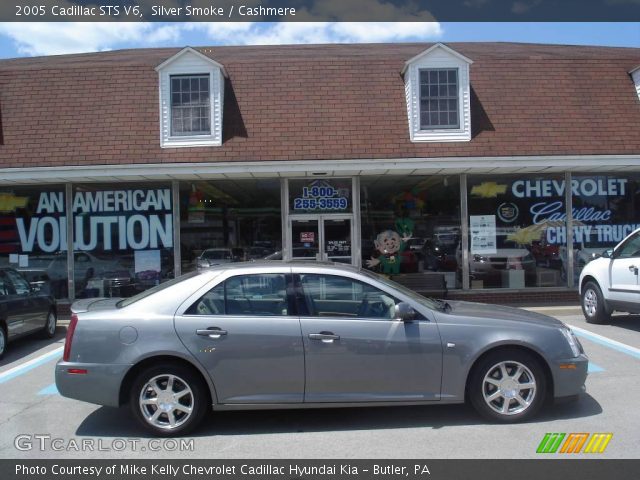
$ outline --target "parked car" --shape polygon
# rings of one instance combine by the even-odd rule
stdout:
[[[82,297],[92,292],[85,292],[91,279],[124,285],[126,279],[126,284],[133,284],[133,276],[127,267],[115,260],[103,259],[97,257],[91,253],[82,251],[83,252],[74,252],[74,272],[76,295]],[[54,254],[47,254],[36,256],[31,256],[29,269],[37,269],[46,271],[51,283],[52,294],[59,299],[67,296],[67,252],[59,252]]]
[[[456,271],[458,267],[455,250],[456,250],[456,246],[448,243],[438,243],[434,240],[428,239],[424,244],[421,253],[424,269],[432,271]]]
[[[481,280],[485,282],[485,286],[489,285],[502,286],[508,286],[503,284],[502,272],[509,270],[524,270],[525,282],[531,282],[535,281],[536,263],[534,258],[527,249],[521,248],[498,248],[495,254],[469,254],[469,267],[470,275],[473,280]],[[456,256],[460,266],[461,264],[460,259],[461,253],[459,249]]]
[[[43,338],[51,338],[55,333],[57,322],[56,308],[54,299],[46,290],[42,290],[36,285],[30,285],[24,277],[15,269],[2,267],[0,271],[0,358],[4,355],[8,342],[20,337],[38,332]]]
[[[640,267],[640,228],[628,236],[614,248],[597,252],[597,257],[588,263],[582,270],[579,281],[582,311],[588,323],[603,323],[609,320],[613,311],[619,311],[631,313],[640,313],[640,285],[638,276]]]
[[[196,266],[198,269],[205,268],[215,265],[225,264],[234,262],[234,256],[232,250],[228,248],[211,248],[203,251],[200,256],[196,260]]]
[[[137,420],[157,436],[183,435],[200,423],[208,409],[231,410],[272,408],[461,403],[468,399],[480,414],[497,422],[513,422],[531,419],[549,398],[570,398],[584,391],[588,360],[579,342],[568,327],[554,318],[518,309],[456,301],[447,302],[425,298],[381,276],[347,265],[271,261],[229,264],[183,275],[128,299],[81,300],[74,303],[63,356],[56,366],[56,386],[64,397],[115,407],[128,403]]]
[[[573,245],[574,269],[574,282],[577,283],[581,272],[584,267],[593,260],[599,258],[604,251],[615,246],[615,244],[609,243],[604,243],[596,241],[591,241],[587,242],[583,241],[576,241]],[[567,249],[566,245],[561,245],[559,248],[559,255],[561,263],[561,278],[565,281],[567,277],[566,273],[568,269]]]

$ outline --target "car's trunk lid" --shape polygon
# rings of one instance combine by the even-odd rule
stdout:
[[[116,308],[117,303],[123,299],[121,298],[102,298],[99,297],[95,298],[90,298],[78,300],[74,302],[71,306],[71,313],[81,313],[91,311],[102,310],[106,310]]]

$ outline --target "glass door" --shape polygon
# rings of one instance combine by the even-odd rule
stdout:
[[[327,218],[322,218],[323,234],[323,259],[336,262],[352,264],[352,230],[350,218]]]
[[[297,260],[307,260],[330,261],[351,264],[353,263],[352,246],[352,220],[351,216],[316,215],[316,216],[290,218],[291,236],[289,258]]]
[[[320,218],[297,218],[291,220],[291,243],[290,247],[289,258],[300,260],[317,260],[321,259],[320,252],[320,247],[321,243],[320,236]]]

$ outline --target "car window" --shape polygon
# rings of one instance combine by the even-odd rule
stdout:
[[[86,263],[90,262],[90,258],[85,254],[76,254],[75,259],[76,262],[81,263]]]
[[[284,274],[254,274],[252,275],[240,275],[232,277],[214,287],[193,304],[185,313],[189,315],[229,315],[252,316],[283,316],[288,315],[288,305],[286,289],[286,278]]]
[[[10,295],[15,293],[13,286],[9,280],[6,276],[4,272],[0,272],[0,297]]]
[[[207,259],[217,260],[224,259],[231,259],[231,252],[227,250],[207,250],[202,253],[202,258]]]
[[[12,284],[14,290],[16,294],[21,295],[26,294],[30,292],[30,286],[28,282],[17,273],[11,270],[4,271],[8,278],[8,283]]]
[[[623,258],[640,257],[640,234],[636,234],[636,235],[630,238],[624,243],[619,252],[616,256],[618,258]]]
[[[394,297],[368,284],[345,277],[333,275],[301,274],[300,279],[303,293],[301,301],[301,315],[305,316],[324,317],[368,318],[393,319],[395,312],[395,305],[399,302]]]
[[[122,308],[135,303],[149,296],[159,292],[176,284],[188,279],[202,274],[202,272],[197,271],[193,271],[167,281],[143,291],[136,295],[122,300],[116,304],[116,308]]]

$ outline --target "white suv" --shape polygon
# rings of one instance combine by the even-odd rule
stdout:
[[[608,321],[613,310],[634,313],[640,313],[640,285],[639,281],[640,257],[640,228],[629,235],[613,249],[604,251],[602,256],[588,263],[581,272],[579,284],[582,310],[588,323],[602,323]]]

